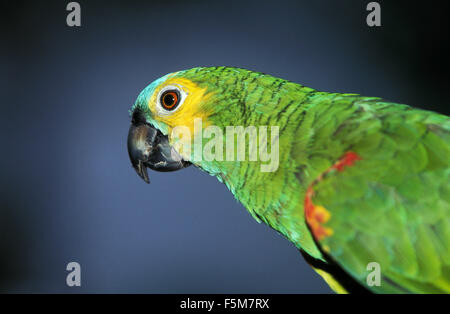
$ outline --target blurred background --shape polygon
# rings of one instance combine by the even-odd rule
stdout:
[[[66,22],[68,1],[54,1],[2,1],[0,33],[0,136],[1,141],[0,170],[0,292],[65,293],[324,293],[332,292],[321,278],[308,266],[294,246],[270,228],[256,222],[220,182],[192,167],[175,173],[150,172],[151,184],[147,186],[131,168],[126,149],[126,138],[129,125],[128,110],[141,90],[153,80],[169,72],[199,66],[228,65],[264,72],[324,91],[359,93],[449,114],[448,19],[448,2],[435,1],[417,7],[410,1],[380,1],[382,12],[382,27],[367,27],[367,1],[230,1],[80,1],[82,27],[67,27]],[[66,264],[73,261],[80,263],[82,287],[66,287]]]

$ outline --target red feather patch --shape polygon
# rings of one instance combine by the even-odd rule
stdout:
[[[357,154],[353,152],[347,152],[343,157],[332,166],[319,176],[308,188],[305,197],[304,201],[304,205],[305,217],[309,227],[315,238],[319,241],[328,236],[332,236],[333,230],[322,225],[330,219],[331,213],[324,207],[313,203],[312,198],[314,194],[313,186],[318,182],[322,180],[324,176],[333,170],[336,170],[340,172],[344,171],[346,167],[351,167],[356,161],[361,160],[361,157]]]

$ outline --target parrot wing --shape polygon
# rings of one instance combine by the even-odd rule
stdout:
[[[448,125],[412,123],[395,126],[395,130],[387,130],[374,134],[357,144],[339,158],[308,187],[304,201],[305,218],[309,228],[317,244],[328,260],[336,264],[360,284],[375,292],[386,293],[450,293],[450,158],[450,134]],[[381,277],[380,285],[370,286],[367,277],[371,271],[372,262],[378,263]]]

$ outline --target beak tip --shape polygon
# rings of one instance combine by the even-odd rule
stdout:
[[[148,177],[141,176],[141,177],[144,181],[145,183],[150,184],[150,181]]]
[[[136,170],[136,171],[139,176],[140,177],[148,184],[150,183],[149,176],[148,177],[148,172],[147,168],[142,161],[139,160],[138,164],[135,166],[132,167]]]

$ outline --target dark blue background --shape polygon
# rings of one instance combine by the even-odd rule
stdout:
[[[324,91],[353,92],[447,113],[449,77],[447,64],[448,50],[444,45],[448,38],[446,11],[436,0],[435,5],[417,8],[409,2],[397,0],[395,4],[382,1],[382,27],[374,29],[365,25],[367,1],[191,1],[149,2],[129,1],[79,1],[82,9],[82,28],[66,27],[66,1],[43,2],[7,1],[2,4],[0,79],[1,92],[0,265],[0,292],[108,292],[193,293],[301,293],[330,292],[328,286],[305,262],[294,246],[268,227],[258,224],[216,179],[193,168],[173,173],[150,173],[152,184],[147,186],[131,168],[126,149],[126,138],[129,125],[128,111],[141,89],[155,79],[169,72],[199,66],[229,65],[265,72]],[[76,261],[82,265],[82,288],[70,288],[65,285],[66,263]]]

